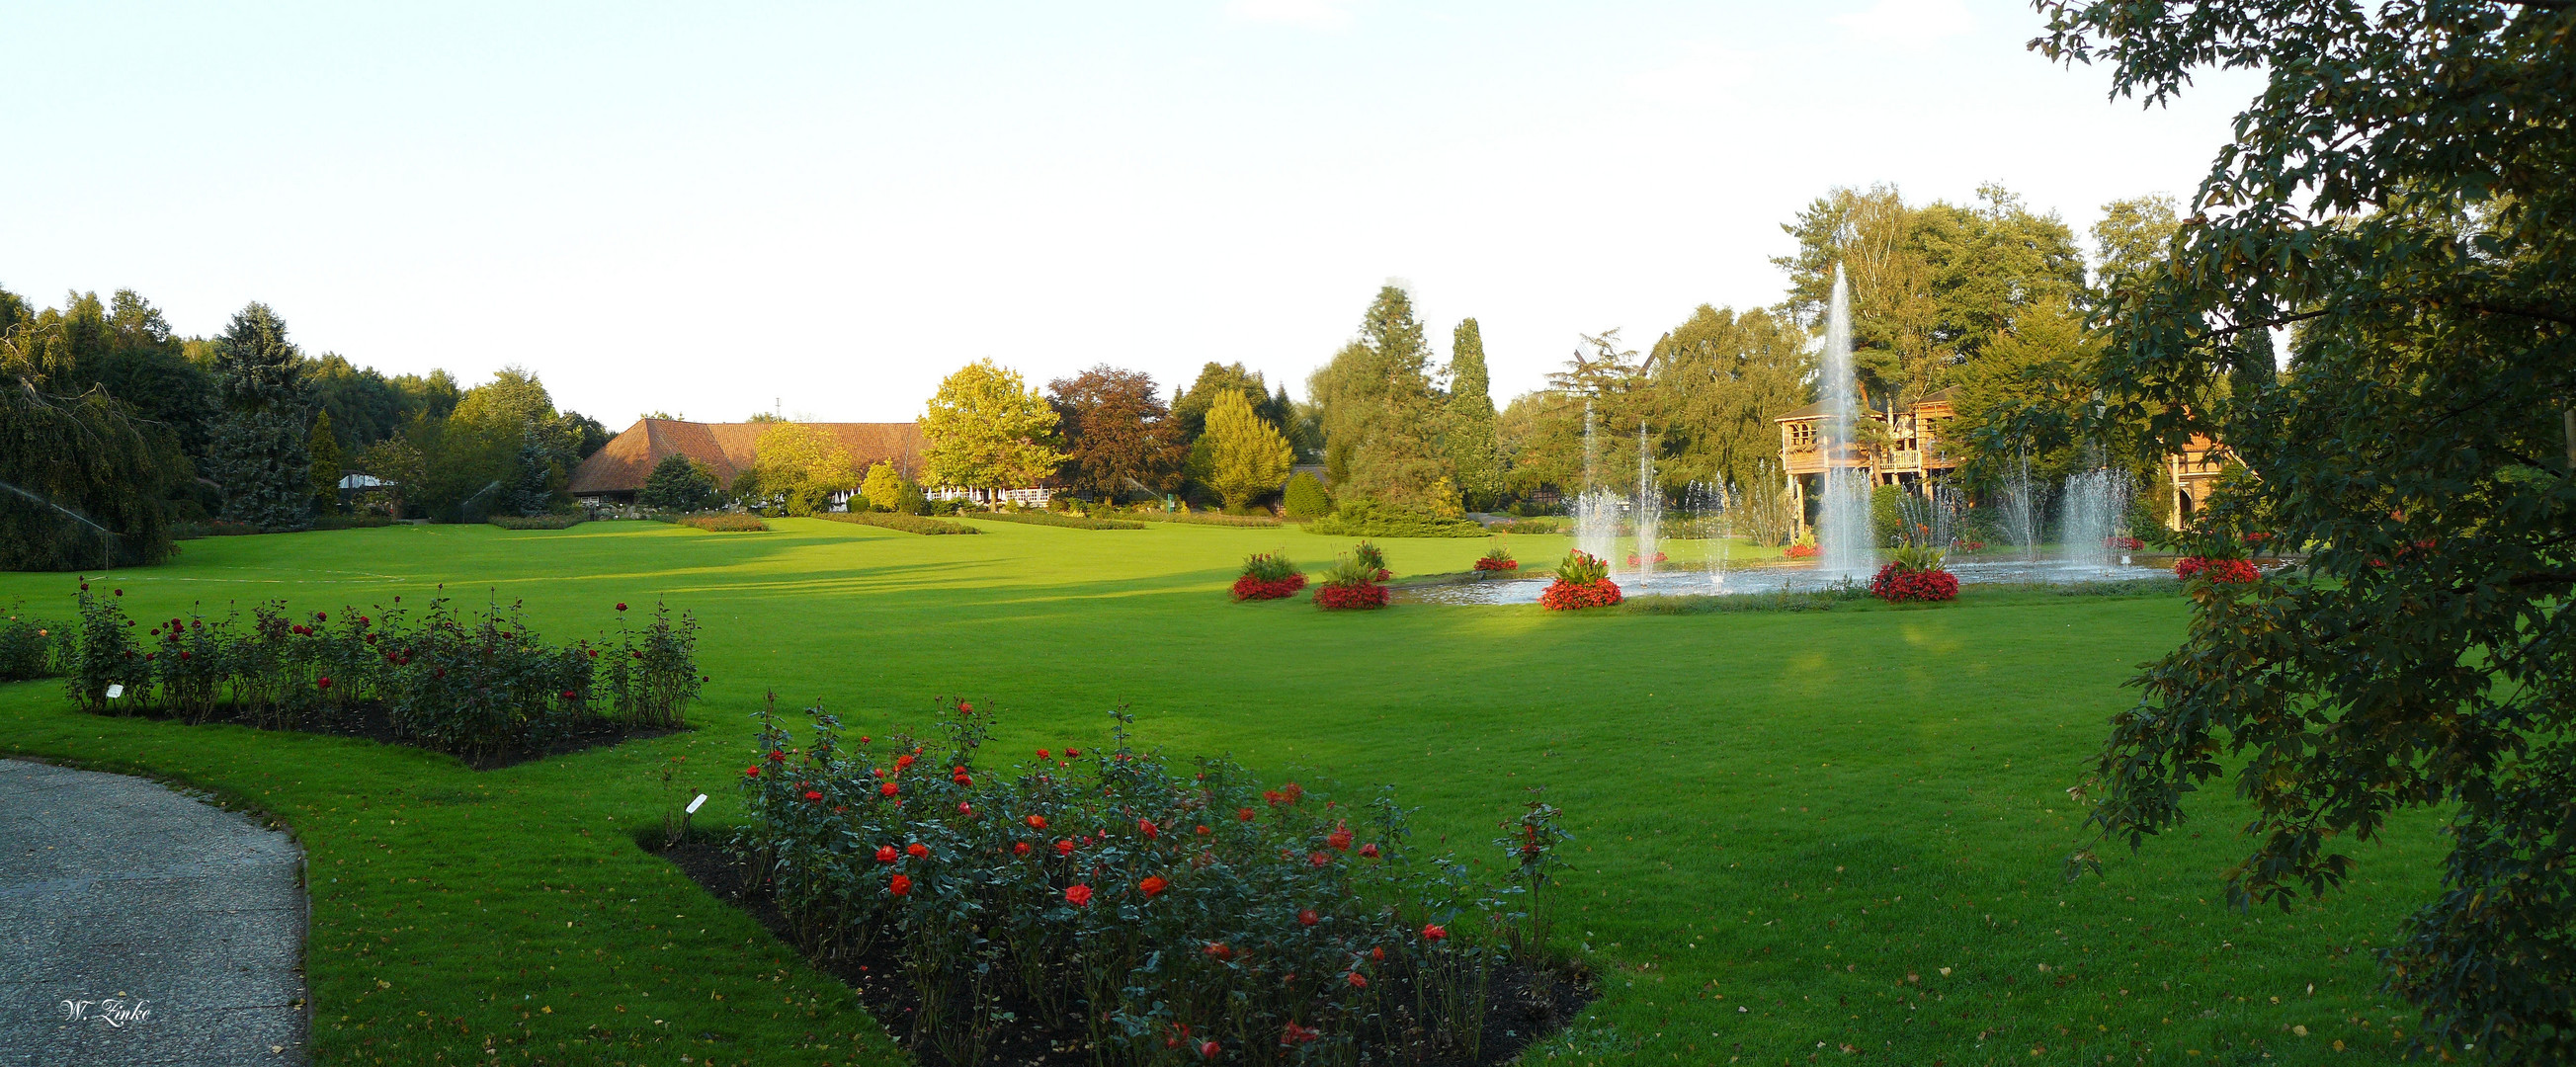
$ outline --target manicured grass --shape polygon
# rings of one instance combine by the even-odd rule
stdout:
[[[1224,593],[1247,552],[1280,549],[1317,571],[1350,541],[1295,531],[1171,525],[1114,533],[994,523],[979,537],[931,537],[815,520],[778,520],[774,532],[718,535],[648,522],[599,522],[564,531],[407,527],[192,541],[171,566],[112,575],[138,618],[281,596],[297,607],[362,606],[397,593],[526,600],[530,622],[555,641],[586,635],[611,602],[664,598],[699,615],[709,687],[694,733],[476,774],[441,756],[363,742],[80,715],[50,681],[0,687],[0,749],[197,784],[280,816],[308,848],[314,908],[309,953],[319,1063],[900,1063],[844,990],[633,845],[687,789],[663,790],[654,766],[685,756],[679,783],[715,794],[700,827],[736,817],[729,784],[747,758],[749,715],[772,686],[785,706],[822,701],[859,732],[896,719],[922,723],[942,695],[989,701],[1005,715],[1000,750],[1105,740],[1111,705],[1131,705],[1146,742],[1182,754],[1219,751],[1321,790],[1393,782],[1420,811],[1419,834],[1478,857],[1531,785],[1567,809],[1574,842],[1559,946],[1597,969],[1603,994],[1577,1027],[1526,1056],[1532,1063],[2297,1063],[2386,1059],[2412,1015],[2380,994],[2370,955],[2432,881],[2432,824],[2408,819],[2362,858],[2354,887],[2318,908],[2238,914],[2221,905],[2219,872],[2240,854],[2242,809],[2213,790],[2191,830],[2136,857],[2111,849],[2108,877],[2065,881],[2062,860],[2083,839],[2066,788],[2080,782],[2133,666],[2174,643],[2188,611],[2178,596],[2077,597],[1972,587],[1946,607],[1839,604],[1832,612],[1657,614],[1403,605],[1378,613],[1319,613],[1303,599],[1236,605]],[[1466,570],[1492,541],[1380,541],[1398,574]],[[71,575],[0,575],[0,600],[67,617]],[[1563,536],[1505,538],[1524,561],[1561,556]]]

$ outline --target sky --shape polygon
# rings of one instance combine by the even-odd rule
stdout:
[[[1961,200],[1998,181],[2083,232],[2107,201],[2154,192],[2190,196],[2260,75],[2216,74],[2164,109],[2109,99],[2107,69],[2057,66],[2025,48],[2041,19],[2009,0],[1591,3],[1213,0],[1207,3],[174,5],[0,3],[0,84],[21,148],[0,175],[0,285],[46,305],[73,291],[138,290],[183,334],[212,334],[250,300],[274,307],[299,345],[397,375],[446,367],[469,385],[510,364],[536,371],[558,403],[620,429],[647,410],[723,422],[770,410],[825,420],[910,420],[950,370],[988,356],[1038,385],[1100,363],[1149,371],[1168,391],[1210,361],[1243,362],[1293,392],[1350,337],[1379,285],[1405,284],[1443,357],[1459,317],[1481,321],[1497,404],[1541,385],[1586,334],[1614,328],[1641,351],[1700,305],[1763,307],[1783,296],[1784,223],[1830,187],[1893,183],[1912,201]]]

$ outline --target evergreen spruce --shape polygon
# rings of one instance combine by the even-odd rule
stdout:
[[[505,506],[522,517],[540,517],[549,513],[554,502],[553,479],[553,454],[532,425],[524,433],[517,460],[515,479],[509,490]]]
[[[339,487],[343,474],[343,453],[334,434],[329,410],[317,410],[314,424],[307,438],[307,450],[310,457],[309,480],[316,511],[322,513],[336,512],[339,500]]]
[[[205,472],[225,494],[220,517],[265,531],[303,530],[311,524],[311,457],[307,445],[308,409],[300,382],[301,356],[287,339],[286,325],[267,306],[254,302],[235,315],[216,343],[217,398],[222,411],[210,440]]]

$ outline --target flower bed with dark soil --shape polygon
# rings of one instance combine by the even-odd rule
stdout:
[[[1522,1049],[1569,1023],[1598,993],[1580,976],[1509,965],[1496,974],[1487,990],[1487,1015],[1481,1055],[1471,1061],[1459,1053],[1413,1058],[1408,1050],[1381,1061],[1436,1067],[1493,1067],[1513,1061]],[[919,1006],[911,982],[902,976],[903,959],[892,929],[872,938],[867,952],[835,958],[799,951],[810,964],[846,983],[899,1044],[911,1045],[911,1025]],[[716,843],[688,842],[665,849],[658,854],[718,899],[749,914],[787,946],[796,946],[794,931],[765,882],[755,884],[754,869],[744,856]],[[1092,1067],[1094,1059],[1082,1032],[1045,1030],[1033,1023],[1001,1029],[979,1067]],[[951,1063],[926,1044],[914,1051],[921,1063],[938,1067],[970,1067]],[[1037,1017],[1029,1006],[1005,1002],[999,1008],[1027,1021]],[[1386,990],[1391,1002],[1403,1002],[1412,992],[1398,984]]]
[[[191,721],[163,709],[128,716],[153,720],[224,724],[375,741],[382,744],[407,745],[430,751],[440,751],[396,730],[390,708],[381,701],[367,701],[342,709],[318,709],[285,721],[260,721],[247,714],[219,714]],[[607,717],[593,715],[562,725],[535,739],[474,753],[451,753],[472,770],[487,771],[637,740],[668,736],[684,729],[635,727]]]

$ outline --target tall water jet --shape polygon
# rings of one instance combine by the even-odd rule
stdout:
[[[1824,416],[1819,450],[1825,462],[1817,528],[1820,570],[1826,577],[1849,578],[1867,577],[1874,571],[1876,559],[1870,531],[1868,480],[1863,471],[1837,462],[1845,456],[1861,456],[1855,436],[1858,427],[1857,390],[1853,363],[1849,289],[1841,266],[1837,263],[1827,317],[1820,386]]]
[[[1997,495],[1998,530],[2005,540],[2023,550],[2026,559],[2035,561],[2045,521],[2045,499],[2030,477],[2028,456],[2025,451],[2019,457],[2017,466],[2006,473]]]
[[[1641,423],[1638,429],[1638,477],[1633,508],[1634,514],[1636,573],[1641,577],[1650,577],[1655,571],[1655,558],[1659,552],[1660,521],[1663,509],[1662,493],[1655,480],[1651,447],[1645,426]]]
[[[1600,484],[1598,467],[1599,456],[1593,407],[1586,401],[1584,424],[1584,483],[1574,502],[1577,549],[1606,563],[1612,562],[1618,534],[1619,508],[1616,496]]]
[[[2119,536],[2130,503],[2131,481],[2126,472],[2104,468],[2068,476],[2065,482],[2060,508],[2065,553],[2071,565],[2094,570],[2110,570],[2123,551],[2112,544],[2112,539]]]

